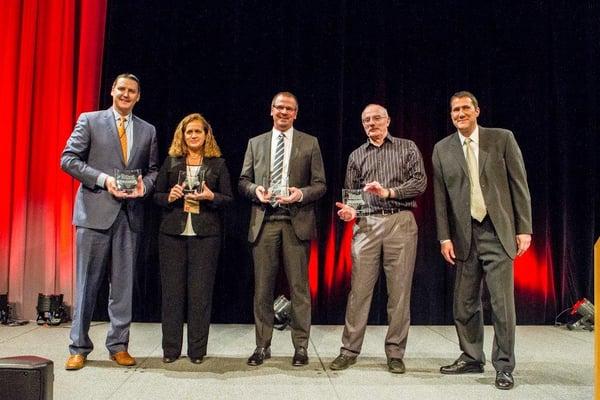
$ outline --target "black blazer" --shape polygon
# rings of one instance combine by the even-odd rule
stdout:
[[[192,214],[192,225],[195,232],[198,236],[216,236],[222,233],[222,223],[219,211],[226,207],[232,200],[232,194],[230,176],[224,159],[219,157],[214,158],[204,158],[203,164],[207,169],[205,177],[205,183],[214,193],[215,198],[211,201],[205,200],[200,201],[200,214]],[[183,198],[168,204],[168,198],[171,188],[178,183],[179,172],[186,170],[185,157],[167,157],[159,172],[156,182],[155,191],[153,198],[155,203],[162,207],[162,216],[159,232],[172,235],[179,235],[184,231],[188,213],[183,211]]]

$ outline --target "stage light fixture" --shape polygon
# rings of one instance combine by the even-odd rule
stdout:
[[[275,315],[274,328],[279,330],[283,330],[290,324],[291,320],[291,312],[292,310],[291,303],[284,295],[280,295],[274,302],[274,309]]]
[[[6,326],[9,322],[10,316],[10,312],[8,302],[8,295],[7,293],[5,294],[0,294],[0,323]]]
[[[8,301],[8,293],[0,294],[0,322],[2,325],[13,326],[19,326],[27,324],[30,321],[26,320],[18,320],[14,319],[13,311],[13,307],[11,305]]]
[[[571,310],[570,314],[574,316],[577,315],[581,317],[575,322],[571,324],[567,324],[567,328],[571,330],[581,327],[586,330],[592,331],[594,328],[594,316],[595,312],[594,305],[590,301],[585,298],[582,298],[574,304]]]
[[[38,294],[37,311],[38,315],[36,321],[38,325],[48,325],[55,326],[67,321],[68,319],[63,300],[63,294],[51,295],[47,295],[40,293]]]

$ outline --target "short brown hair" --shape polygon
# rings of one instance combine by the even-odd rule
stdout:
[[[298,111],[299,107],[298,101],[295,95],[290,92],[286,91],[281,91],[283,92],[278,92],[273,98],[271,103],[271,107],[274,107],[276,99],[280,96],[293,98],[296,104],[296,111]]]
[[[458,98],[469,97],[472,101],[472,103],[475,108],[478,108],[478,101],[474,95],[471,92],[467,91],[459,91],[452,95],[450,99],[450,104],[452,103],[453,99]]]
[[[141,92],[141,88],[140,81],[138,77],[131,73],[121,73],[115,78],[113,82],[112,87],[114,89],[116,85],[118,80],[122,78],[132,80],[136,82],[138,87],[138,92]]]

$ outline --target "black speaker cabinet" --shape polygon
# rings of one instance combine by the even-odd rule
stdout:
[[[29,355],[27,356],[20,356],[0,358],[0,399],[15,400],[53,400],[53,382],[54,378],[52,361],[44,358]]]

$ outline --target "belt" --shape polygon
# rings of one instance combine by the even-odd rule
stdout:
[[[409,211],[412,209],[408,208],[395,208],[391,209],[382,209],[377,211],[369,212],[363,215],[365,215],[369,216],[374,215],[382,215],[382,216],[395,214],[400,212],[403,211]]]
[[[274,214],[276,215],[271,215],[265,216],[265,221],[269,222],[270,221],[282,221],[291,220],[291,217],[288,215],[280,215]]]
[[[486,215],[482,221],[481,222],[477,220],[474,218],[472,218],[472,223],[480,225],[484,225],[482,224],[487,223],[487,220],[489,220],[489,214],[486,214]]]

